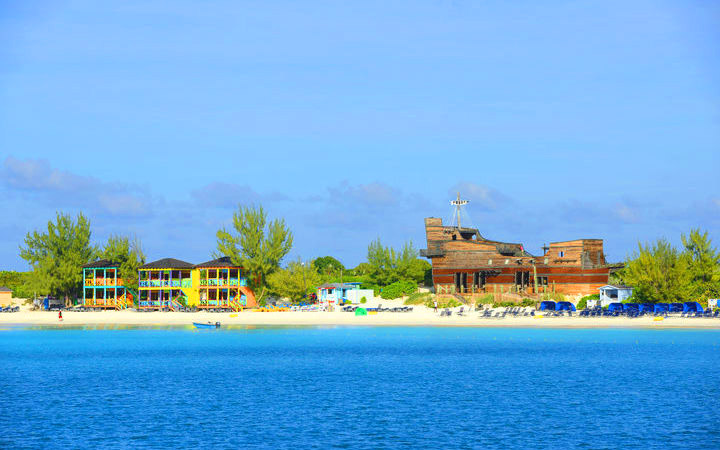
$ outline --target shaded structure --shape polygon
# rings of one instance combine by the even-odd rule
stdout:
[[[193,266],[197,273],[198,285],[198,309],[228,309],[237,310],[247,307],[253,307],[257,306],[253,291],[248,286],[248,281],[243,272],[242,267],[233,264],[230,257],[222,257]]]
[[[133,306],[134,300],[133,292],[125,286],[125,282],[120,275],[120,264],[106,259],[101,259],[82,266],[83,274],[83,306],[91,308],[108,309],[124,309]]]
[[[193,264],[173,258],[164,258],[144,265],[139,268],[139,276],[138,305],[139,309],[174,309],[177,302],[183,296],[192,299],[193,295],[191,273]]]

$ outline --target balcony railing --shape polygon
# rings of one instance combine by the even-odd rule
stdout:
[[[239,278],[219,279],[209,278],[211,279],[200,279],[200,286],[247,286],[247,279],[243,278],[237,279]]]
[[[139,280],[139,287],[192,287],[191,279],[186,279],[182,280]]]
[[[124,281],[121,277],[116,280],[113,278],[97,278],[95,279],[89,278],[84,280],[84,286],[124,286]]]

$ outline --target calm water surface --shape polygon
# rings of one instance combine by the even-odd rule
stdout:
[[[561,330],[438,328],[275,328],[223,330],[153,329],[110,330],[7,328],[0,332],[0,448],[190,448],[195,447],[340,448],[720,448],[720,332],[711,331],[631,330]]]

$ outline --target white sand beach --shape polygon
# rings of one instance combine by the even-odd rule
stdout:
[[[668,317],[659,322],[650,317],[629,318],[625,317],[522,317],[507,316],[503,318],[481,318],[481,313],[473,311],[462,316],[453,313],[449,318],[423,306],[415,306],[412,312],[382,312],[365,316],[357,316],[348,312],[260,312],[249,310],[240,313],[174,312],[138,312],[129,310],[121,311],[81,312],[63,311],[63,321],[58,320],[58,312],[33,311],[24,306],[18,313],[0,313],[0,324],[11,325],[127,325],[150,326],[188,325],[194,322],[219,322],[224,326],[261,325],[288,326],[438,326],[560,328],[689,328],[720,329],[720,319]],[[401,302],[383,301],[383,307],[401,306]]]

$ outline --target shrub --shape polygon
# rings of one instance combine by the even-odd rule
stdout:
[[[438,301],[438,309],[448,308],[452,308],[457,307],[463,305],[461,302],[454,298],[450,298],[442,301]],[[432,300],[433,299],[429,299],[424,305],[429,308],[434,308],[434,304]]]
[[[504,302],[494,302],[492,305],[493,308],[502,307],[510,307],[519,306],[514,302],[510,301],[506,301]]]
[[[417,292],[412,294],[405,300],[404,305],[414,305],[427,304],[428,302],[432,302],[432,295],[426,292],[420,293],[422,292]]]
[[[523,298],[520,304],[520,306],[526,307],[530,306],[534,306],[536,305],[536,301],[532,299],[528,298]]]
[[[599,294],[590,294],[592,295],[587,295],[581,298],[576,306],[577,309],[586,309],[587,307],[587,302],[590,300],[599,300],[600,296]]]
[[[367,302],[367,298],[364,296],[360,299],[360,303],[363,304],[365,304]]]
[[[407,280],[401,280],[384,287],[380,293],[381,298],[386,299],[395,299],[407,295],[414,293],[417,289],[417,283],[413,281]]]
[[[494,295],[492,294],[487,294],[481,297],[480,297],[476,300],[476,304],[490,304],[494,303]]]

